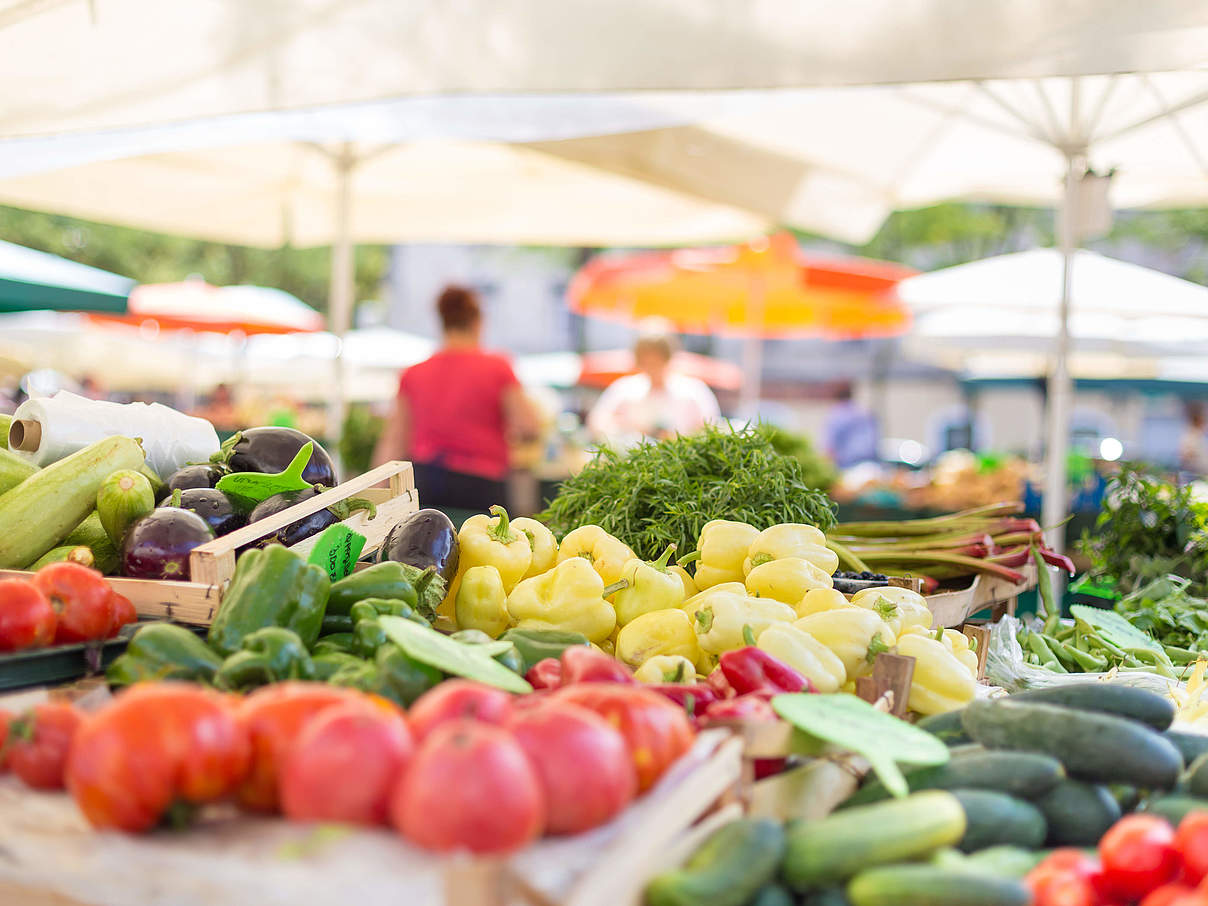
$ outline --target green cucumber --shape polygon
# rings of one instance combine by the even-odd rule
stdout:
[[[1186,815],[1194,811],[1208,812],[1208,800],[1182,795],[1157,796],[1146,800],[1141,805],[1138,811],[1157,815],[1164,818],[1176,827]]]
[[[936,715],[929,716],[921,719],[917,722],[916,726],[936,736],[950,746],[960,745],[971,741],[961,722],[963,708]]]
[[[785,846],[784,831],[779,823],[766,819],[739,819],[723,826],[709,836],[683,867],[655,877],[646,888],[645,901],[649,906],[742,906],[775,877]]]
[[[903,798],[857,807],[834,813],[821,820],[799,824],[789,832],[787,849],[781,873],[791,888],[802,890],[842,882],[866,867],[925,856],[940,847],[954,845],[963,837],[966,829],[964,808],[956,797],[945,791],[934,790],[913,794]]]
[[[1035,800],[1034,804],[1044,816],[1048,829],[1046,843],[1050,846],[1094,847],[1103,835],[1122,815],[1120,804],[1105,786],[1069,779]]]
[[[971,853],[993,846],[1016,846],[1026,848],[1037,848],[1043,844],[1046,834],[1046,822],[1040,811],[1030,803],[999,792],[979,790],[952,790],[966,813],[966,832],[959,845],[962,852]]]
[[[155,505],[154,491],[147,477],[137,470],[125,469],[111,473],[102,483],[97,494],[96,509],[106,533],[116,548],[120,548],[130,524],[154,511]]]
[[[36,472],[15,488],[0,497],[0,568],[23,568],[60,543],[94,508],[98,491],[106,476],[119,469],[139,467],[145,459],[140,443],[132,438],[114,436],[96,442]]]
[[[909,770],[904,775],[912,792],[928,789],[986,789],[1030,799],[1049,791],[1065,777],[1064,769],[1058,760],[1049,756],[1035,753],[991,751],[977,746],[967,753],[954,752],[946,764]],[[872,778],[844,803],[842,808],[891,798],[890,793],[879,780]]]
[[[5,449],[0,449],[0,494],[4,494],[38,471],[32,464]]]
[[[1012,701],[1038,702],[1081,710],[1111,714],[1141,722],[1158,731],[1168,730],[1174,720],[1175,706],[1169,698],[1142,688],[1099,682],[1087,682],[1030,689],[1009,696]]]
[[[1199,757],[1208,752],[1208,734],[1204,734],[1180,730],[1171,729],[1166,731],[1163,735],[1169,741],[1179,750],[1185,765],[1189,765]]]
[[[1171,789],[1176,782],[1183,763],[1178,750],[1160,734],[1135,721],[1111,715],[1076,710],[1047,704],[1018,702],[1003,699],[974,701],[965,708],[963,724],[973,738],[988,748],[1038,752],[1050,755],[1061,761],[1071,776],[1098,782],[1124,782],[1151,789]]]
[[[1029,890],[1022,882],[990,876],[973,874],[925,865],[908,865],[904,864],[869,869],[854,877],[846,890],[851,906],[1027,906],[1032,900]]]
[[[1106,788],[1119,807],[1121,813],[1127,813],[1136,809],[1141,799],[1141,792],[1137,787],[1127,784],[1109,784]]]
[[[102,526],[98,512],[94,511],[63,539],[63,545],[82,545],[91,549],[94,560],[94,567],[107,576],[117,573],[120,563],[120,555]]]
[[[1016,880],[1023,879],[1044,858],[1044,854],[1035,851],[1014,846],[992,846],[966,856],[964,867],[968,870],[981,875]]]
[[[850,902],[847,897],[845,886],[833,886],[818,889],[807,892],[798,900],[798,906],[850,906]]]
[[[1193,797],[1208,798],[1208,754],[1198,757],[1188,768],[1183,778],[1185,784],[1186,792]]]
[[[761,888],[755,896],[749,901],[748,906],[796,906],[795,898],[789,890],[780,884],[770,883]]]
[[[95,558],[91,549],[83,545],[64,545],[53,548],[28,567],[32,571],[37,571],[49,563],[69,561],[88,567],[93,567],[95,563]]]

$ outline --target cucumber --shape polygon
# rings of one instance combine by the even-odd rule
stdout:
[[[952,794],[957,797],[966,814],[966,832],[959,845],[962,852],[971,853],[993,846],[1016,846],[1024,848],[1037,848],[1043,844],[1047,830],[1044,817],[1036,807],[1026,801],[1001,793],[988,790],[954,790]]]
[[[1107,786],[1108,791],[1116,802],[1122,814],[1134,811],[1141,801],[1141,793],[1136,786],[1125,784],[1111,784]]]
[[[755,896],[749,902],[749,906],[797,906],[794,897],[784,886],[774,883],[770,883],[761,888]]]
[[[116,574],[120,565],[120,556],[101,524],[99,515],[95,510],[63,539],[63,545],[80,545],[89,547],[93,553],[94,567],[106,575]]]
[[[125,469],[111,473],[102,483],[97,494],[96,509],[105,531],[115,548],[120,548],[127,530],[132,523],[155,510],[155,496],[150,481],[139,470]]]
[[[1194,811],[1208,812],[1208,800],[1188,796],[1176,795],[1153,797],[1142,803],[1138,811],[1157,815],[1164,818],[1176,827],[1186,815]]]
[[[989,748],[1038,752],[1050,755],[1061,761],[1070,775],[1081,779],[1103,782],[1123,782],[1150,789],[1170,789],[1175,785],[1183,761],[1172,743],[1148,727],[1126,718],[1044,704],[999,699],[974,701],[965,708],[963,724],[973,738]]]
[[[15,488],[0,497],[0,568],[21,568],[33,562],[62,541],[93,509],[100,485],[109,474],[118,469],[139,467],[144,460],[142,446],[132,438],[114,436],[94,443],[36,472]]]
[[[863,871],[852,880],[847,889],[847,896],[853,906],[1028,906],[1032,899],[1028,888],[1019,881],[944,869],[926,865],[892,865]]]
[[[766,819],[739,819],[723,826],[709,836],[682,868],[655,877],[646,888],[646,903],[650,906],[743,906],[774,877],[785,848],[784,831],[779,823]]]
[[[961,720],[963,708],[952,711],[922,718],[917,722],[916,726],[940,738],[946,745],[953,746],[971,742],[970,738],[964,729]]]
[[[1013,694],[1010,699],[1014,701],[1038,702],[1082,710],[1111,714],[1141,722],[1158,731],[1164,731],[1170,728],[1175,716],[1175,707],[1170,699],[1146,689],[1109,683],[1088,682],[1032,689]]]
[[[940,847],[955,845],[966,834],[965,811],[956,797],[945,791],[935,790],[912,794],[904,798],[857,807],[834,813],[821,820],[801,824],[790,831],[782,871],[783,879],[796,891],[843,882],[865,867],[925,856]]]
[[[28,462],[5,449],[0,449],[0,494],[3,494],[19,485],[22,481],[36,472],[37,468]]]
[[[979,745],[966,754],[954,754],[946,764],[907,771],[904,775],[912,792],[927,789],[987,789],[1029,799],[1049,791],[1066,777],[1064,769],[1059,761],[1047,755],[1019,752],[1012,753],[982,749]],[[844,803],[843,807],[884,800],[892,794],[874,777]]]
[[[1023,879],[1044,858],[1044,854],[1014,846],[995,846],[969,854],[965,860],[965,868],[975,873],[995,877],[1017,880]]]
[[[1033,802],[1044,816],[1048,829],[1046,843],[1050,846],[1094,847],[1103,835],[1122,815],[1121,806],[1106,787],[1071,779],[1063,782]]]
[[[1200,756],[1208,752],[1208,734],[1204,734],[1172,729],[1167,731],[1162,735],[1179,750],[1185,765],[1189,765]]]
[[[33,572],[50,563],[66,561],[74,562],[87,567],[94,567],[95,559],[92,551],[89,547],[82,545],[64,545],[53,548],[28,567]]]
[[[834,886],[815,890],[805,893],[798,902],[799,906],[850,906],[850,902],[847,897],[845,886]]]
[[[151,486],[156,504],[159,503],[167,497],[170,492],[166,484],[154,470],[149,465],[144,462],[143,466],[137,470],[145,477],[146,477]]]
[[[1186,792],[1190,796],[1202,798],[1208,798],[1208,754],[1197,757],[1188,768],[1183,778]]]

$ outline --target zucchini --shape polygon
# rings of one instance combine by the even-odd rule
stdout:
[[[1028,888],[1020,881],[943,869],[927,865],[890,865],[861,872],[848,885],[847,894],[852,906],[1028,906],[1032,899]]]
[[[963,727],[961,720],[963,708],[936,715],[924,717],[917,722],[916,726],[936,736],[949,746],[964,744],[972,741]]]
[[[1182,779],[1184,783],[1186,793],[1192,797],[1208,798],[1208,754],[1200,756],[1190,765]]]
[[[989,748],[1038,752],[1050,755],[1061,761],[1070,775],[1081,779],[1103,782],[1124,782],[1151,789],[1171,789],[1177,780],[1183,763],[1178,751],[1170,741],[1148,727],[1126,718],[1044,704],[999,699],[974,701],[965,708],[963,724],[973,738]]]
[[[138,467],[145,459],[140,443],[132,438],[113,436],[94,443],[34,473],[17,487],[0,497],[0,568],[23,568],[60,543],[94,508],[99,487],[106,477],[117,469]]]
[[[37,468],[30,463],[5,449],[0,449],[0,494],[3,494],[19,485],[22,481],[36,472]]]
[[[1164,818],[1172,824],[1177,827],[1186,815],[1194,811],[1208,812],[1208,800],[1182,795],[1155,796],[1142,803],[1138,811],[1157,815]]]
[[[1063,782],[1033,802],[1044,816],[1048,829],[1046,843],[1050,846],[1094,847],[1103,835],[1122,815],[1120,804],[1106,787],[1071,779]]]
[[[963,852],[972,853],[993,846],[1016,846],[1024,848],[1037,848],[1044,843],[1047,828],[1044,817],[1034,805],[1003,793],[978,789],[953,791],[966,813],[966,832],[958,846]]]
[[[1111,714],[1141,722],[1158,731],[1164,731],[1170,728],[1175,716],[1175,707],[1171,700],[1154,692],[1141,688],[1101,682],[1087,682],[1031,689],[1010,695],[1012,701],[1038,702],[1082,710]]]
[[[1189,765],[1199,757],[1208,752],[1208,734],[1203,734],[1192,732],[1172,729],[1167,731],[1162,735],[1179,750],[1185,765]]]
[[[1135,810],[1141,801],[1141,793],[1136,786],[1125,784],[1109,784],[1107,789],[1119,807],[1122,814]]]
[[[1044,854],[1013,846],[995,846],[969,854],[965,860],[965,868],[975,873],[995,877],[1017,880],[1023,879],[1044,858]]]
[[[148,481],[152,489],[156,504],[167,498],[170,492],[166,484],[154,470],[145,462],[138,470]]]
[[[782,871],[783,877],[792,888],[800,890],[843,882],[865,867],[925,856],[940,847],[955,845],[966,834],[965,812],[957,798],[948,792],[936,790],[912,794],[904,798],[857,807],[834,813],[819,821],[804,823],[790,831]]]
[[[120,555],[102,526],[98,513],[95,510],[63,539],[63,545],[81,545],[91,549],[94,560],[94,567],[106,575],[116,574],[120,565]]]
[[[0,414],[0,449],[8,450],[9,446],[8,442],[9,432],[13,416],[8,414]]]
[[[682,868],[655,877],[646,888],[646,903],[650,906],[742,906],[775,877],[785,846],[784,831],[779,823],[766,819],[739,819],[723,826],[709,836]]]
[[[903,773],[912,792],[927,789],[987,789],[1029,799],[1049,791],[1066,777],[1064,768],[1056,758],[1036,753],[1014,753],[986,750],[978,746],[963,755],[954,751],[947,764],[914,769]],[[865,783],[843,806],[863,804],[888,799],[891,795],[881,782],[874,778]]]
[[[139,470],[123,469],[114,472],[107,476],[99,488],[96,501],[96,509],[103,527],[115,548],[120,548],[130,524],[155,510],[155,496],[150,481]]]
[[[95,559],[92,551],[89,547],[82,545],[64,545],[53,548],[28,567],[32,571],[36,571],[50,563],[66,561],[74,562],[87,567],[94,567]]]

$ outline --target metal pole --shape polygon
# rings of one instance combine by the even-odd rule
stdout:
[[[335,214],[335,232],[332,245],[329,296],[329,328],[340,341],[333,364],[333,385],[328,409],[327,434],[333,456],[337,455],[339,439],[342,433],[345,408],[345,365],[343,357],[343,339],[350,326],[355,292],[355,280],[351,220],[351,179],[357,161],[348,142],[333,159],[337,178]]]
[[[738,408],[738,419],[754,422],[758,416],[762,385],[763,343],[764,318],[766,302],[766,282],[762,274],[755,271],[750,278],[750,304],[748,314],[748,327],[752,332],[743,339],[742,357],[743,379]]]
[[[1077,247],[1078,193],[1084,162],[1080,155],[1066,151],[1066,177],[1063,203],[1059,212],[1060,244],[1063,260],[1063,282],[1053,362],[1048,384],[1047,457],[1042,519],[1048,543],[1053,550],[1060,552],[1063,548],[1068,503],[1067,476],[1067,456],[1069,443],[1073,388],[1068,368],[1069,342],[1069,319],[1072,290],[1073,260]]]

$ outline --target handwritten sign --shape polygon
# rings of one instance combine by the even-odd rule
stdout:
[[[300,449],[291,462],[282,472],[274,473],[236,472],[224,476],[215,484],[216,489],[239,501],[249,508],[279,493],[309,489],[311,484],[303,480],[301,476],[309,461],[313,450],[313,443],[308,442]]]
[[[366,537],[339,523],[328,527],[318,538],[308,558],[308,562],[319,566],[327,571],[332,581],[337,581],[351,574],[367,541]]]

